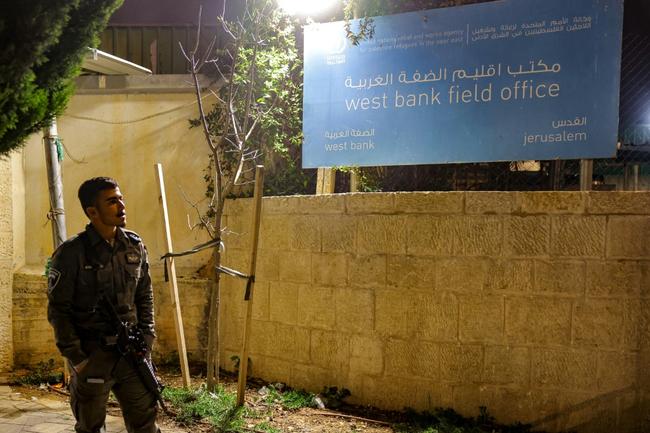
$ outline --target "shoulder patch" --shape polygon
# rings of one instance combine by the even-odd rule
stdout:
[[[124,231],[127,237],[133,242],[137,244],[141,243],[142,241],[138,234],[135,234],[137,233],[130,231],[126,230]]]
[[[61,272],[56,269],[52,268],[50,268],[48,274],[48,294],[53,292],[60,280],[61,274]]]
[[[127,263],[131,264],[135,264],[140,263],[140,255],[135,253],[127,252],[126,255],[126,259]]]

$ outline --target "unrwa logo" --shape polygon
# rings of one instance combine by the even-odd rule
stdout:
[[[347,47],[347,39],[345,35],[337,32],[336,34],[324,35],[323,43],[326,54],[326,65],[333,65],[345,63],[346,59],[344,52]]]
[[[325,37],[325,50],[328,55],[342,54],[345,50],[347,46],[347,39],[344,35],[337,32],[336,36],[333,34]]]

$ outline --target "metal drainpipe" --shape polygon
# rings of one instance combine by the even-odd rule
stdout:
[[[58,134],[57,130],[56,119],[52,119],[50,126],[44,129],[44,146],[46,161],[48,185],[50,201],[50,208],[48,216],[52,224],[52,230],[54,250],[67,239],[64,210],[63,189],[61,170],[61,166],[58,155],[57,146],[57,142]]]

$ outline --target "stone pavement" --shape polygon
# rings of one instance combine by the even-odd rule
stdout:
[[[67,403],[52,399],[42,398],[35,398],[29,399],[5,385],[0,385],[0,433],[74,433],[74,419]],[[108,415],[106,419],[106,433],[127,433],[122,418]],[[163,433],[180,433],[184,430],[172,429],[161,427]]]

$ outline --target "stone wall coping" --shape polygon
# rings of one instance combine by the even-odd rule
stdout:
[[[341,193],[340,194],[279,196],[264,197],[264,213],[273,214],[317,214],[321,213],[358,214],[420,214],[425,213],[459,215],[501,214],[522,215],[547,214],[604,215],[643,215],[650,214],[650,191],[501,191],[416,191],[406,192]],[[224,215],[238,214],[240,206],[246,208],[253,202],[251,198],[228,200]]]
[[[194,88],[192,84],[192,77],[188,74],[167,74],[163,75],[149,75],[145,76],[125,75],[84,75],[75,79],[76,87],[75,91],[77,95],[116,94],[130,94],[139,93],[143,94],[162,93],[194,93]],[[199,80],[202,89],[213,87],[217,88],[221,85],[219,81],[210,78],[204,75],[200,75]]]

